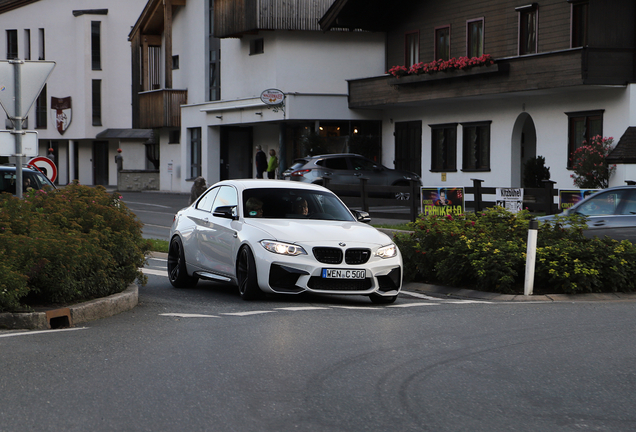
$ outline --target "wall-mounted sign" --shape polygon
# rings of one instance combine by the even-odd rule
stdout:
[[[60,134],[63,135],[70,125],[72,118],[72,101],[70,96],[65,98],[53,97],[51,99],[51,110],[54,111],[54,117],[57,129]]]
[[[260,98],[262,102],[268,105],[279,105],[283,103],[285,99],[285,94],[281,90],[275,89],[267,89],[262,92]]]
[[[463,187],[422,187],[421,192],[422,201],[421,203],[422,213],[427,216],[438,216],[459,215],[464,213],[464,191]]]

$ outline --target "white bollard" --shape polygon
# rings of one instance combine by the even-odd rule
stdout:
[[[528,238],[527,243],[526,266],[524,293],[525,296],[529,296],[533,294],[534,275],[535,269],[537,236],[538,232],[538,221],[532,219],[529,223]]]

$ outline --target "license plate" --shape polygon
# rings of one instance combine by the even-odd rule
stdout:
[[[344,269],[322,269],[322,278],[341,279],[364,279],[366,276],[366,270]]]

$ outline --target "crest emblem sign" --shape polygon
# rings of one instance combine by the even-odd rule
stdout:
[[[59,133],[63,135],[70,125],[72,118],[72,106],[71,97],[63,97],[65,98],[53,97],[51,99],[51,108],[54,112],[53,114],[55,119],[56,127]]]

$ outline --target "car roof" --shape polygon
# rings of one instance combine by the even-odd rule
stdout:
[[[0,170],[5,171],[14,171],[16,170],[16,166],[14,165],[0,165]],[[36,170],[32,168],[27,166],[23,166],[22,169],[23,171],[36,172],[41,172]]]
[[[319,185],[299,182],[294,182],[286,180],[258,179],[233,179],[231,180],[224,180],[216,183],[211,186],[212,187],[224,185],[229,185],[234,186],[241,190],[257,188],[270,188],[293,189],[315,190],[324,191],[329,191],[329,190]]]
[[[309,156],[308,158],[312,159],[330,157],[365,157],[363,156],[358,154],[350,153],[334,153],[332,154],[325,154],[321,155]]]

